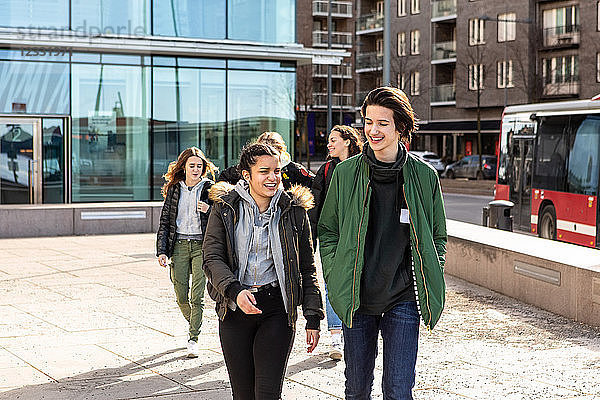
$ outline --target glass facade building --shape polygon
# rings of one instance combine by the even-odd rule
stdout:
[[[134,0],[127,2],[111,0],[0,0],[0,26],[14,29],[14,34],[41,37],[39,46],[30,43],[26,46],[0,44],[0,203],[120,202],[162,200],[160,190],[168,164],[185,148],[198,145],[220,169],[236,163],[242,145],[267,130],[280,132],[291,148],[293,144],[296,67],[297,59],[289,55],[300,48],[295,43],[295,0]],[[65,39],[84,38],[78,48],[63,45]],[[165,40],[174,43],[172,52],[165,50]]]

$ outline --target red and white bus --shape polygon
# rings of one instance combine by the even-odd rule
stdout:
[[[512,106],[506,108],[503,114],[498,152],[498,163],[495,199],[511,200],[515,205],[513,209],[513,223],[515,228],[526,229],[543,237],[591,247],[600,247],[599,226],[600,222],[598,202],[600,163],[600,95],[590,100],[570,101]]]

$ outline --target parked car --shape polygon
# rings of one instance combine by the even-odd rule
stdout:
[[[442,176],[452,179],[457,178],[480,179],[495,179],[496,175],[497,157],[492,155],[482,155],[482,171],[479,171],[479,155],[471,155],[465,157],[458,161],[447,166]]]
[[[445,164],[438,155],[432,152],[426,151],[410,151],[410,153],[431,164],[436,170],[440,174],[444,173],[445,168]]]

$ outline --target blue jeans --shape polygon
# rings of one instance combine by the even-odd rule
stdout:
[[[343,325],[344,343],[344,357],[346,365],[345,374],[346,381],[345,394],[347,400],[370,400],[373,382],[375,361],[378,353],[378,336],[380,329],[383,340],[383,395],[385,400],[413,400],[412,391],[415,381],[415,367],[417,355],[419,323],[419,316],[415,302],[402,302],[380,316],[355,313],[353,319],[353,328]]]
[[[342,329],[342,323],[340,319],[333,309],[330,303],[328,296],[327,286],[325,283],[325,290],[326,310],[328,330],[338,329]]]

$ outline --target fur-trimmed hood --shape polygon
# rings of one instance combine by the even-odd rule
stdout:
[[[311,190],[301,185],[294,185],[288,190],[283,192],[278,204],[284,209],[285,203],[281,202],[287,202],[291,204],[291,206],[297,206],[308,210],[314,207],[314,198]],[[240,196],[233,190],[235,186],[227,182],[221,181],[212,186],[209,192],[209,199],[216,203],[220,204],[233,202],[235,198]]]

